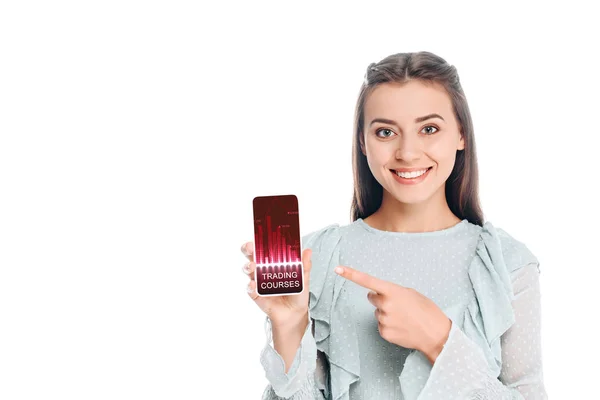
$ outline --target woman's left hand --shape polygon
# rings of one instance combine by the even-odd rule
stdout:
[[[335,270],[339,275],[370,290],[368,294],[368,300],[376,307],[375,312],[381,337],[390,342],[403,347],[416,349],[424,353],[433,364],[447,340],[452,322],[438,306],[430,299],[413,288],[404,287],[397,284],[379,279],[360,271],[344,266],[339,266]],[[341,267],[342,271],[337,271]]]

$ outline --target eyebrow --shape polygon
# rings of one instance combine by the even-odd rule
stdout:
[[[423,122],[423,121],[434,118],[438,118],[444,121],[446,121],[439,114],[433,113],[415,119],[415,123]],[[400,126],[394,121],[389,119],[379,118],[374,118],[369,125],[370,126],[377,122],[379,122],[387,124],[391,124],[396,126]]]

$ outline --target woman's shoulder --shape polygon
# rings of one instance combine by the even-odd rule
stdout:
[[[345,234],[346,230],[350,228],[351,224],[342,225],[338,223],[330,223],[319,228],[310,230],[310,231],[302,236],[302,249],[309,248],[313,251],[313,255],[316,251],[323,252],[327,252],[328,250],[332,250],[338,246],[342,237]]]
[[[504,229],[493,225],[490,221],[484,223],[483,230],[491,232],[497,241],[499,242],[504,262],[510,273],[525,266],[531,264],[535,264],[539,267],[539,261],[536,256],[526,244],[526,243]]]

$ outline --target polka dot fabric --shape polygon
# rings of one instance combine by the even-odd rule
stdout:
[[[262,396],[263,400],[293,399],[343,400],[516,399],[547,399],[542,373],[539,262],[524,244],[487,221],[482,228],[465,220],[449,228],[433,232],[406,233],[377,230],[359,219],[347,225],[332,224],[303,236],[302,246],[313,250],[309,308],[310,321],[289,372],[284,373],[284,361],[272,346],[270,324],[267,316],[267,342],[261,354],[261,361],[269,382]],[[433,366],[422,352],[389,343],[379,335],[373,306],[367,299],[368,290],[335,274],[332,270],[338,265],[346,265],[400,285],[414,288],[434,301],[452,321],[449,337]]]

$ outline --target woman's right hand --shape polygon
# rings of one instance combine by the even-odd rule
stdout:
[[[281,327],[294,325],[299,323],[303,318],[307,318],[309,303],[309,289],[312,249],[305,249],[302,253],[302,259],[304,279],[303,281],[304,287],[302,293],[295,295],[269,296],[259,296],[256,290],[255,271],[256,265],[254,260],[253,247],[253,242],[246,242],[241,248],[242,253],[247,257],[248,261],[244,266],[243,270],[248,276],[250,280],[248,287],[248,294],[260,308],[270,319],[272,324]]]

